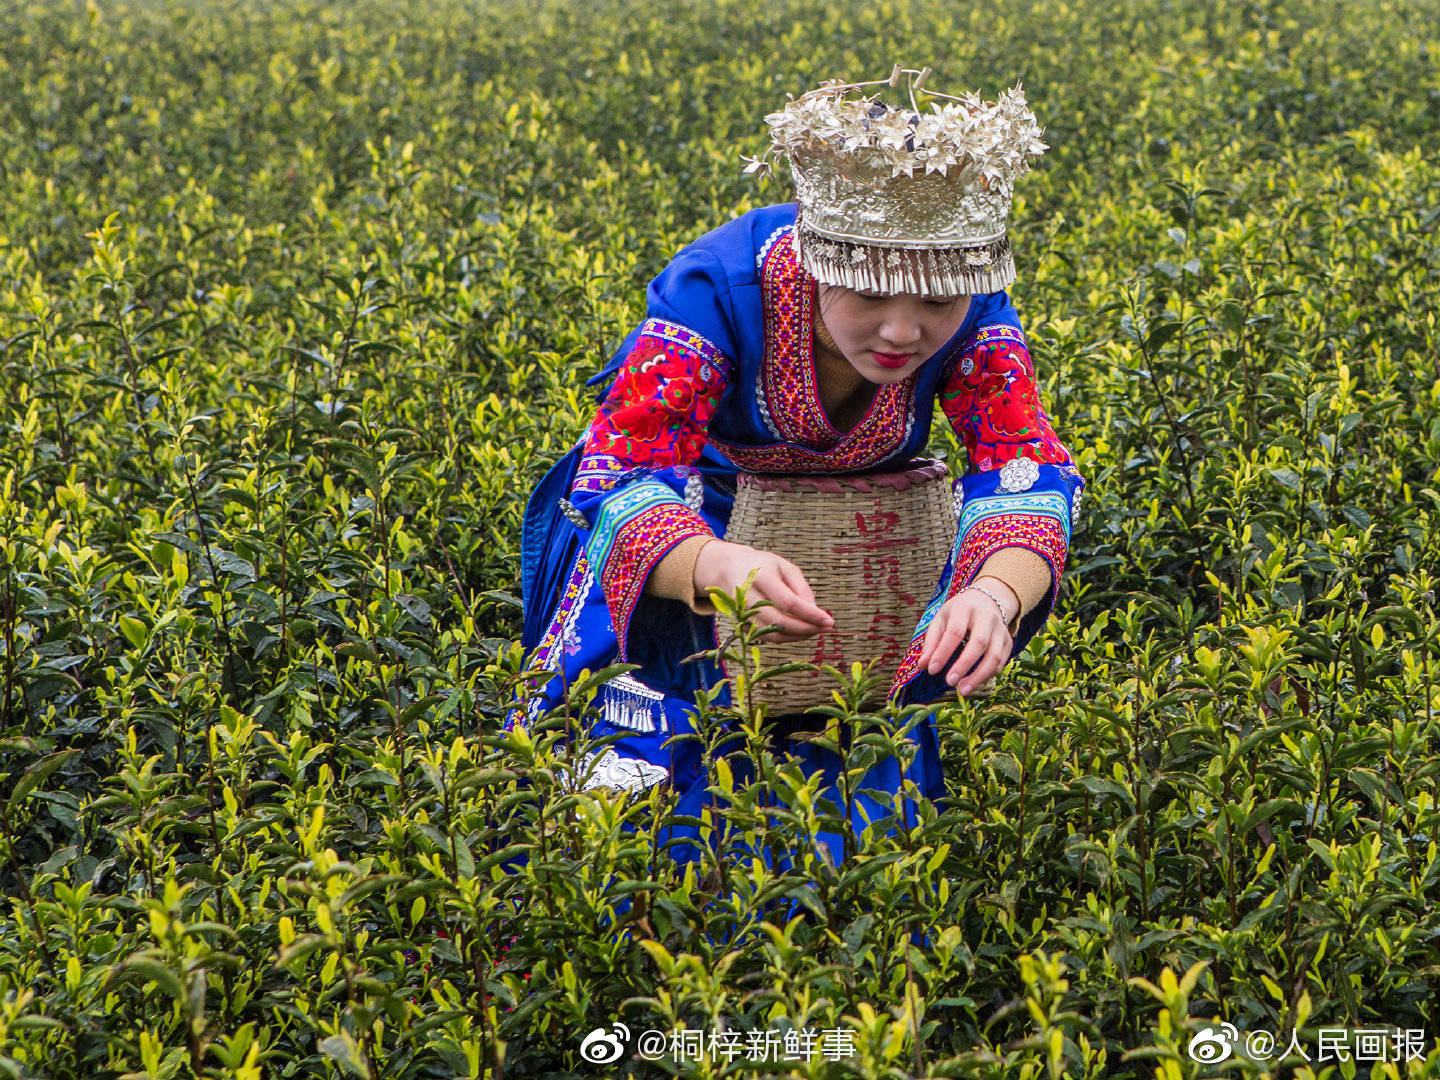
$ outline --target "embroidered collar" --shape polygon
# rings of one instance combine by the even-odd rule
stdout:
[[[853,469],[877,463],[900,447],[913,424],[914,389],[918,370],[899,382],[879,386],[861,420],[847,433],[841,434],[831,425],[821,402],[814,363],[814,334],[817,315],[817,282],[800,267],[787,236],[770,246],[761,268],[766,344],[765,355],[756,387],[761,413],[772,436],[809,452],[798,454],[820,468]]]

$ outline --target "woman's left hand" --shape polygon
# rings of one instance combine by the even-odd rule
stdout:
[[[947,683],[954,685],[961,696],[965,696],[997,673],[1009,659],[1013,642],[1007,626],[1008,617],[1013,616],[1014,596],[1006,589],[993,589],[1002,599],[1000,604],[984,593],[974,589],[963,590],[944,603],[927,629],[918,665],[933,675],[939,672],[969,635],[968,639],[946,674]]]

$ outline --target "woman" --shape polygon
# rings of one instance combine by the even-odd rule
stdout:
[[[889,691],[896,704],[931,702],[953,691],[965,695],[983,684],[1044,624],[1065,562],[1073,501],[1083,483],[1040,406],[1024,333],[1006,291],[1015,271],[1005,231],[1013,181],[1045,147],[1018,87],[988,104],[968,95],[921,111],[892,109],[858,92],[863,85],[831,83],[771,114],[772,146],[790,159],[798,202],[755,209],[685,247],[648,286],[647,315],[592,383],[607,386],[587,434],[541,481],[527,507],[522,546],[526,644],[537,668],[556,673],[506,728],[557,705],[580,672],[628,661],[640,669],[601,688],[593,734],[622,736],[596,760],[587,784],[636,789],[667,781],[679,793],[678,813],[698,816],[708,780],[695,739],[670,740],[693,730],[694,697],[724,680],[715,663],[686,659],[716,645],[709,588],[732,591],[754,571],[750,600],[770,600],[759,616],[784,641],[805,638],[833,625],[799,568],[779,556],[724,540],[738,472],[792,474],[892,472],[906,468],[925,448],[935,399],[966,446],[970,468],[957,486],[958,537]],[[895,759],[875,765],[861,787],[938,799],[944,791],[933,721],[926,719],[908,733],[917,750],[906,769]],[[832,784],[843,761],[802,742],[791,750]],[[864,796],[855,825],[892,812]],[[843,839],[821,837],[838,863]],[[912,72],[911,102],[928,72]],[[683,843],[671,852],[682,860],[696,853]]]

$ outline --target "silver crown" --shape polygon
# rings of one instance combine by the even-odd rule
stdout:
[[[937,101],[926,114],[914,102],[931,70],[895,67],[889,79],[863,83],[827,82],[766,117],[773,144],[761,158],[748,159],[747,172],[766,171],[772,151],[788,158],[800,209],[794,241],[804,269],[822,282],[875,292],[949,296],[997,291],[1015,281],[1015,266],[1006,233],[1014,182],[1047,147],[1019,85],[987,103],[973,93],[955,97],[928,91]],[[858,92],[866,86],[897,86],[907,74],[911,109],[898,109]]]

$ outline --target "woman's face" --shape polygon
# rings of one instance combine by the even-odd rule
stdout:
[[[970,297],[928,298],[908,294],[894,295],[873,294],[821,283],[819,287],[820,312],[825,326],[848,362],[866,379],[877,384],[899,383],[934,355],[958,330],[968,311]]]

